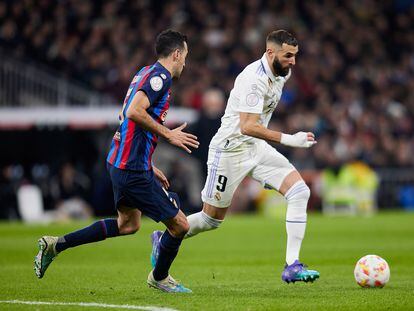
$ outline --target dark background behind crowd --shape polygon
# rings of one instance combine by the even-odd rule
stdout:
[[[205,175],[206,152],[209,140],[219,125],[225,102],[237,75],[247,65],[262,56],[266,34],[275,29],[285,29],[292,32],[299,40],[299,53],[292,77],[286,86],[280,103],[269,126],[290,134],[303,129],[315,132],[319,144],[310,150],[277,147],[300,169],[320,169],[339,166],[351,160],[361,160],[374,168],[395,167],[412,168],[414,164],[414,92],[414,0],[311,1],[234,0],[226,1],[134,1],[30,0],[4,1],[0,3],[0,47],[3,52],[22,61],[50,68],[70,80],[77,81],[94,90],[111,95],[120,106],[133,74],[141,67],[155,62],[153,47],[155,36],[163,29],[173,28],[185,33],[189,39],[189,54],[185,71],[173,90],[173,105],[194,109],[199,112],[199,120],[190,128],[199,135],[203,147],[196,154]],[[46,201],[51,209],[59,198],[55,198],[48,184],[55,178],[62,177],[62,170],[69,164],[83,177],[76,180],[88,181],[74,187],[93,207],[96,213],[104,213],[112,209],[102,207],[110,187],[105,176],[104,159],[113,129],[106,129],[99,132],[41,128],[23,132],[0,131],[1,148],[0,163],[0,197],[13,196],[13,191],[22,181],[44,183]],[[19,147],[19,141],[26,142]]]

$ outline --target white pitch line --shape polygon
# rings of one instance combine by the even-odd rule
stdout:
[[[146,306],[128,305],[124,305],[106,304],[102,303],[70,302],[56,302],[34,301],[10,300],[0,300],[0,304],[15,304],[38,305],[50,305],[69,306],[92,307],[108,308],[129,309],[137,310],[154,311],[178,311],[175,309],[168,308],[153,306]]]

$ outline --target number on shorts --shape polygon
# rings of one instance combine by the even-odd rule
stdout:
[[[219,185],[216,186],[216,189],[221,192],[224,192],[226,187],[227,181],[227,177],[223,175],[219,175],[218,177],[218,181]]]

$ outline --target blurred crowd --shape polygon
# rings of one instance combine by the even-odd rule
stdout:
[[[303,167],[323,166],[358,158],[374,166],[406,166],[414,164],[414,159],[411,155],[414,147],[413,136],[414,93],[409,90],[414,88],[414,33],[412,28],[414,17],[413,1],[402,0],[396,1],[273,1],[269,0],[195,1],[144,1],[19,0],[0,2],[0,45],[15,55],[51,66],[69,78],[82,81],[97,90],[112,94],[121,102],[132,76],[138,68],[154,61],[153,45],[156,34],[166,28],[175,28],[188,34],[190,51],[186,71],[175,91],[175,105],[201,109],[203,93],[210,87],[218,87],[226,96],[231,89],[236,75],[249,63],[260,57],[264,50],[264,38],[270,30],[282,28],[293,32],[299,40],[300,50],[293,76],[286,88],[281,104],[275,114],[272,126],[288,133],[304,129],[316,131],[319,143],[318,148],[314,148],[311,162],[308,151],[295,150],[291,156]]]
[[[266,34],[272,30],[285,29],[293,33],[299,41],[299,53],[292,77],[285,87],[281,101],[273,116],[270,127],[288,133],[304,130],[314,131],[319,144],[310,150],[277,147],[300,169],[316,169],[339,166],[353,160],[361,160],[373,167],[412,167],[414,163],[414,93],[409,90],[414,90],[414,1],[406,0],[317,1],[237,0],[222,1],[200,0],[163,1],[133,0],[92,1],[72,0],[8,0],[0,2],[0,47],[17,58],[51,67],[69,79],[80,81],[94,89],[111,95],[121,103],[133,75],[141,66],[153,63],[155,59],[153,47],[156,35],[163,29],[174,28],[188,35],[190,52],[184,74],[173,90],[174,105],[200,110],[200,119],[193,127],[204,147],[198,154],[203,173],[208,143],[219,123],[229,93],[237,75],[245,66],[262,56]]]

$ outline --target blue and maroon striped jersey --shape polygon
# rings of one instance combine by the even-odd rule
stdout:
[[[146,93],[150,103],[147,113],[157,122],[162,124],[164,121],[169,108],[170,100],[171,75],[167,69],[157,62],[153,65],[142,68],[134,77],[130,85],[124,101],[122,109],[119,115],[120,124],[112,140],[111,146],[107,158],[107,162],[116,167],[122,169],[141,171],[152,170],[152,155],[156,147],[158,139],[157,135],[141,128],[138,124],[126,117],[127,110],[132,101],[135,94],[140,90]]]

